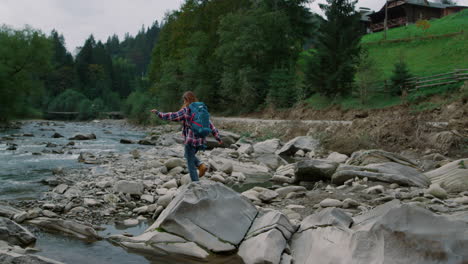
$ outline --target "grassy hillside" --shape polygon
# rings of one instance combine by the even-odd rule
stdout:
[[[391,74],[394,65],[402,56],[407,63],[411,71],[415,75],[428,75],[446,72],[450,71],[456,68],[468,68],[468,32],[464,32],[468,27],[468,9],[456,14],[439,19],[430,21],[431,27],[425,32],[414,25],[392,29],[388,31],[388,41],[382,41],[383,37],[383,32],[369,34],[364,36],[362,42],[377,65],[383,72],[382,79],[387,79]],[[459,35],[445,36],[458,32],[463,32]]]

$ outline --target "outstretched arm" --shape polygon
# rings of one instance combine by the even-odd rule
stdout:
[[[220,137],[218,129],[217,129],[211,121],[210,119],[210,128],[212,131],[212,133],[216,140],[217,140],[221,145],[222,141]]]
[[[151,112],[155,113],[160,119],[170,121],[184,121],[185,119],[186,112],[186,108],[183,108],[177,112],[168,112],[166,113],[157,111],[156,109],[151,110]]]

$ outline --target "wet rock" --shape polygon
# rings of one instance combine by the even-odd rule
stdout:
[[[137,226],[139,223],[140,222],[136,219],[127,219],[123,221],[123,225],[127,227]]]
[[[363,167],[346,165],[340,165],[332,176],[332,183],[339,185],[349,180],[357,177],[362,178],[366,177],[370,180],[375,181],[379,181],[391,183],[396,183],[403,186],[407,186],[428,187],[430,183],[429,179],[423,174],[417,170],[411,167],[392,162],[385,163],[374,163]]]
[[[4,250],[0,249],[0,263],[5,264],[59,264],[65,264],[61,262],[60,262],[40,256],[36,255],[22,254],[14,252]]]
[[[0,217],[5,217],[11,219],[14,215],[18,214],[23,213],[23,211],[13,207],[6,205],[1,205],[0,203]]]
[[[10,244],[25,247],[35,242],[37,238],[33,234],[23,227],[14,222],[9,219],[0,216],[0,240],[6,241]]]
[[[92,140],[96,139],[96,135],[94,134],[78,134],[73,137],[69,138],[69,140]]]
[[[123,144],[133,144],[135,143],[131,140],[127,139],[120,139],[120,143]]]
[[[246,199],[239,194],[227,187],[221,184],[208,181],[202,181],[181,187],[179,193],[148,230],[153,230],[160,228],[185,239],[196,243],[214,252],[229,252],[235,250],[242,240],[250,227],[257,213],[257,209]],[[231,228],[224,228],[227,226]]]
[[[170,254],[172,255],[189,257],[199,259],[204,259],[210,256],[208,252],[196,244],[176,235],[156,230],[150,230],[138,236],[132,237],[128,237],[121,235],[113,235],[108,239],[122,247],[146,254],[150,254],[158,256]]]
[[[31,220],[28,220],[27,223],[32,224],[47,230],[56,231],[70,235],[81,239],[92,240],[97,240],[101,239],[101,238],[94,229],[90,226],[85,225],[74,221],[69,220],[55,219],[43,217],[39,217]]]
[[[66,193],[64,192],[68,189],[68,185],[64,184],[59,184],[58,186],[53,189],[53,192],[61,194]]]
[[[52,138],[60,138],[64,137],[64,136],[56,132],[52,135]]]
[[[437,183],[441,185],[446,191],[451,192],[460,192],[468,190],[468,159],[461,159],[449,163],[435,170],[425,173],[426,176],[430,179],[432,183]]]
[[[97,158],[93,153],[85,152],[81,152],[78,158],[78,162],[79,162],[87,164],[93,164],[95,165],[103,163],[99,160]]]
[[[306,181],[311,181],[313,182],[321,180],[330,180],[338,166],[338,163],[325,160],[321,160],[318,159],[314,160],[307,160],[298,162],[295,171],[295,182]]]
[[[132,182],[124,180],[119,180],[121,181],[116,182],[114,186],[114,192],[119,193],[129,194],[142,195],[144,190],[144,186],[142,182]]]
[[[290,156],[294,155],[297,151],[301,150],[305,152],[311,152],[316,150],[320,144],[319,141],[308,136],[300,136],[291,140],[284,145],[281,149],[277,151],[277,154],[283,156]]]

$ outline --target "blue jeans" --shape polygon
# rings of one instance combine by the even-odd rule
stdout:
[[[185,157],[187,161],[187,164],[190,176],[192,181],[194,182],[199,180],[197,168],[200,166],[200,162],[198,158],[196,156],[197,151],[198,153],[198,148],[190,144],[186,144],[185,147]]]

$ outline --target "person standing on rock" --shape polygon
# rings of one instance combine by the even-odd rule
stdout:
[[[193,92],[188,91],[183,94],[183,107],[177,112],[170,112],[164,113],[154,109],[150,111],[157,115],[160,119],[170,121],[182,122],[182,133],[184,137],[185,155],[190,176],[192,181],[198,181],[199,177],[203,177],[207,169],[206,165],[200,162],[196,155],[199,150],[206,150],[206,137],[210,132],[215,138],[219,144],[223,144],[219,134],[219,132],[209,118],[209,114],[205,105],[199,101]]]

